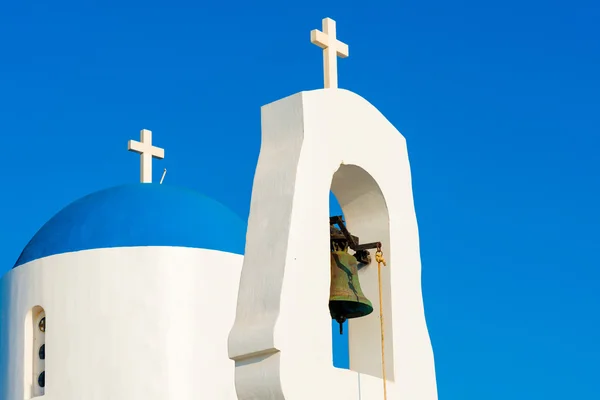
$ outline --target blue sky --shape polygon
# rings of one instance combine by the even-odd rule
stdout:
[[[260,143],[260,106],[296,92],[322,86],[322,52],[309,42],[309,34],[326,15],[338,21],[338,37],[350,45],[350,57],[339,62],[340,86],[359,93],[380,109],[408,140],[421,242],[425,307],[434,347],[440,400],[510,400],[599,398],[600,382],[597,375],[600,353],[599,171],[600,5],[592,1],[429,1],[211,2],[204,5],[191,0],[98,2],[33,0],[3,4],[0,13],[0,117],[3,192],[0,198],[0,274],[10,268],[29,239],[53,214],[73,200],[98,189],[139,180],[139,156],[126,152],[127,139],[139,139],[139,129],[152,129],[156,145],[166,148],[166,160],[154,163],[156,181],[166,166],[168,183],[189,186],[218,199],[244,218],[248,215],[252,180]]]

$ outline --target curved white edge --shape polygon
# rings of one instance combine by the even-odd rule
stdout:
[[[243,256],[211,250],[170,247],[131,247],[91,250],[57,255],[30,262],[8,272],[0,281],[0,400],[22,400],[28,398],[24,383],[31,359],[23,357],[28,334],[25,330],[25,318],[31,308],[38,305],[43,307],[47,316],[46,345],[46,382],[45,395],[39,399],[54,400],[107,399],[140,400],[190,399],[200,397],[210,399],[236,399],[233,376],[234,364],[227,356],[227,337],[233,323],[239,278]]]
[[[229,337],[229,357],[236,361],[236,389],[239,400],[264,399],[369,399],[382,398],[381,378],[333,368],[331,357],[330,317],[327,306],[329,294],[329,193],[334,176],[341,166],[355,166],[377,184],[360,183],[361,191],[353,191],[352,181],[334,183],[333,189],[353,230],[360,231],[361,242],[375,241],[382,237],[390,262],[388,276],[393,325],[387,340],[393,343],[393,381],[388,382],[388,398],[437,400],[437,392],[433,354],[425,320],[422,297],[418,231],[413,202],[410,169],[405,139],[377,109],[360,96],[346,90],[324,89],[299,93],[262,107],[262,143],[253,189],[245,255],[241,278],[235,323]],[[369,206],[371,200],[386,204],[389,221],[371,221],[362,213],[359,204]],[[373,350],[356,362],[376,364],[380,354]],[[360,179],[360,173],[349,173]]]

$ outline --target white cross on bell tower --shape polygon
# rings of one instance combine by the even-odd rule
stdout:
[[[140,132],[141,139],[140,142],[129,140],[128,145],[128,150],[135,152],[140,153],[140,181],[143,183],[152,183],[152,158],[164,159],[164,149],[152,146],[152,131],[144,129]]]
[[[323,49],[324,69],[324,88],[338,88],[337,63],[337,57],[344,58],[349,56],[349,49],[348,45],[336,39],[336,22],[329,18],[324,18],[322,21],[323,32],[315,29],[311,31],[311,43],[315,44]]]

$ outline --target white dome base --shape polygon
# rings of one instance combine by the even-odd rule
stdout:
[[[154,400],[202,398],[211,399],[236,399],[234,384],[234,362],[227,357],[227,337],[234,320],[237,294],[243,256],[211,250],[175,247],[127,247],[83,251],[57,255],[33,261],[13,269],[0,280],[0,365],[7,367],[0,376],[0,400],[20,400],[32,398],[43,389],[43,400]],[[30,314],[41,307],[47,318],[47,328],[43,339],[48,346],[42,366],[46,371],[45,387],[41,390],[37,384],[39,338],[33,338],[37,328]]]

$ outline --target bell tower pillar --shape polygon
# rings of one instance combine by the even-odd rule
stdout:
[[[387,392],[389,399],[437,400],[434,360],[423,308],[418,232],[413,202],[410,170],[405,139],[377,109],[363,98],[346,90],[330,88],[296,94],[262,107],[262,144],[254,181],[245,254],[238,297],[236,320],[229,337],[229,357],[235,361],[235,380],[237,396],[239,400],[274,399],[299,400],[333,398],[341,400],[383,399],[377,275],[377,265],[374,261],[360,271],[360,282],[366,296],[372,300],[375,309],[371,315],[349,321],[350,371],[333,368],[331,357],[331,319],[328,308],[330,277],[329,214],[329,190],[333,190],[342,208],[350,231],[364,242],[381,241],[387,262],[383,276],[384,317],[385,324]]]

